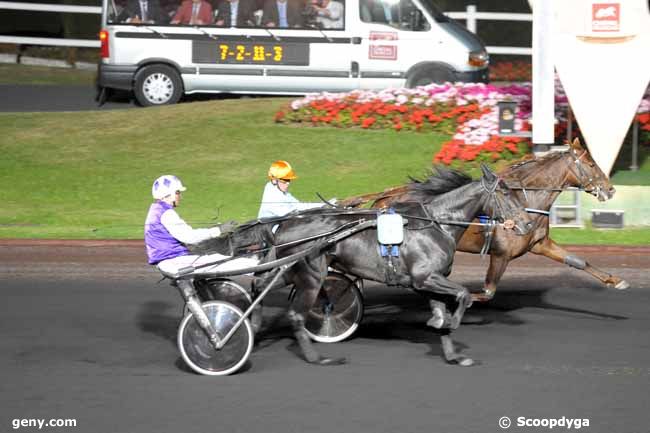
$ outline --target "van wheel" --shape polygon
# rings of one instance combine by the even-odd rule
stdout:
[[[136,75],[134,92],[138,103],[142,106],[151,106],[173,104],[178,102],[183,92],[181,79],[176,70],[169,66],[163,65],[151,65],[140,69]]]
[[[440,65],[431,65],[429,66],[421,67],[412,73],[407,80],[406,87],[413,88],[420,86],[424,86],[432,83],[441,84],[447,82],[455,82],[455,74],[450,68]]]

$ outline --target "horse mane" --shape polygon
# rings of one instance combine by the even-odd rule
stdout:
[[[561,152],[552,152],[541,157],[532,157],[527,156],[515,162],[504,169],[500,174],[501,177],[508,179],[514,179],[521,180],[537,174],[541,171],[547,170],[548,166],[553,164],[565,156],[567,152],[563,151]]]
[[[411,177],[411,181],[407,186],[409,191],[415,198],[428,199],[448,192],[468,184],[472,182],[472,178],[466,174],[457,170],[438,165],[435,165],[431,168],[429,176],[422,180]]]

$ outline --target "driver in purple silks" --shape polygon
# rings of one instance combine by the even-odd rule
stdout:
[[[191,245],[226,234],[234,230],[236,223],[226,223],[216,227],[199,229],[194,229],[179,216],[175,209],[180,203],[182,194],[186,189],[178,177],[171,175],[163,175],[154,182],[152,188],[152,195],[155,201],[150,207],[144,226],[144,237],[149,264],[156,265],[161,272],[166,275],[176,275],[179,269],[190,266],[194,266],[225,259],[231,257],[217,253],[202,255],[191,254],[186,245]],[[236,269],[242,269],[256,265],[259,260],[244,257],[231,260],[217,266],[210,266],[197,270],[198,273],[211,273]]]

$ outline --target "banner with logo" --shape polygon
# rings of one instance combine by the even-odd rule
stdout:
[[[646,88],[650,81],[650,16],[647,0],[594,1],[590,0],[555,0],[554,5],[555,18],[553,35],[555,66],[587,145],[594,159],[605,173],[610,173]]]

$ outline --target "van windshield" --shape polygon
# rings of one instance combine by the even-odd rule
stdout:
[[[419,0],[422,5],[426,10],[433,18],[437,22],[448,22],[449,18],[441,12],[439,8],[434,4],[433,0]]]

